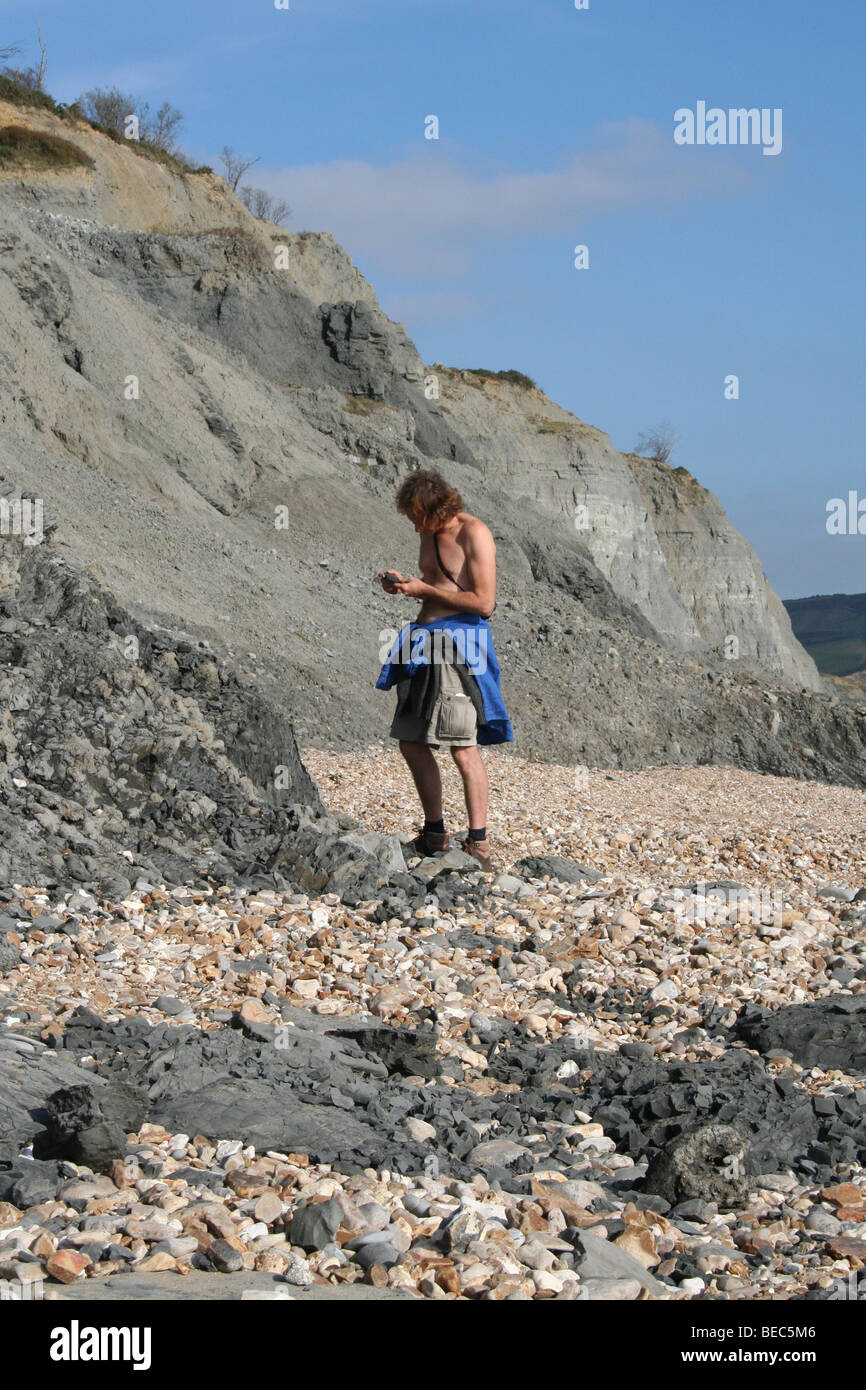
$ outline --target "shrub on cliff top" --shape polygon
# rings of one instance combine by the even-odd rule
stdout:
[[[163,103],[155,114],[151,114],[149,103],[114,88],[93,88],[81,96],[77,102],[86,118],[105,132],[148,147],[150,151],[176,156],[176,132],[182,121],[182,113],[167,102]],[[135,139],[130,138],[129,125],[134,122],[136,127]]]
[[[669,422],[664,421],[653,429],[640,435],[634,451],[638,456],[648,457],[654,461],[668,463],[679,442],[679,433]]]
[[[16,105],[36,107],[55,111],[54,100],[46,93],[35,89],[19,81],[8,70],[0,74],[0,100]]]
[[[484,369],[464,369],[470,374],[485,380],[496,380],[515,385],[527,390],[538,389],[536,382],[527,375],[514,369],[495,371]]]

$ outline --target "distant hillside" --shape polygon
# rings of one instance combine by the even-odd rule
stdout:
[[[866,594],[834,594],[785,601],[795,635],[812,657],[821,672],[842,677],[866,669]]]

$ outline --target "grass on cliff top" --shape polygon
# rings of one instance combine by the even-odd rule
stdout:
[[[49,111],[63,120],[78,121],[107,136],[115,142],[142,156],[163,164],[173,172],[183,175],[193,173],[213,173],[211,166],[197,166],[179,154],[171,154],[156,147],[145,140],[127,140],[117,132],[89,120],[77,104],[67,105],[55,102],[49,94],[21,85],[4,74],[0,74],[0,100],[21,107],[28,107]]]
[[[92,168],[94,163],[79,147],[67,140],[21,126],[8,125],[0,128],[0,169],[5,171],[28,170],[62,169],[82,166]]]
[[[465,368],[460,370],[466,374],[478,378],[482,384],[487,381],[497,381],[515,385],[527,390],[538,390],[537,383],[527,375],[514,369],[495,371],[484,369],[471,369]]]

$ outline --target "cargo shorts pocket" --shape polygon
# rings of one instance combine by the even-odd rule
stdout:
[[[463,693],[444,691],[441,697],[441,703],[436,728],[437,737],[455,739],[471,738],[476,729],[476,712],[472,700]]]

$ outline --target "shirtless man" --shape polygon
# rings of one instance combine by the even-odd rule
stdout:
[[[408,578],[392,569],[379,574],[385,592],[422,600],[416,623],[426,623],[449,617],[487,619],[495,606],[496,573],[495,542],[487,525],[464,510],[461,496],[436,471],[426,470],[410,474],[397,493],[396,508],[411,520],[420,539],[419,567],[423,578]],[[491,866],[486,829],[489,780],[477,745],[478,727],[476,709],[464,693],[452,667],[441,666],[442,699],[465,702],[455,705],[465,722],[444,732],[441,719],[425,722],[401,711],[401,698],[391,731],[412,774],[424,813],[424,825],[413,847],[424,855],[443,853],[450,846],[444,823],[441,775],[432,749],[447,745],[462,777],[469,827],[462,849],[475,856],[486,870]],[[513,737],[498,690],[498,667],[494,656],[495,695],[502,717],[484,725],[483,742],[506,741]]]

